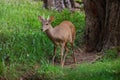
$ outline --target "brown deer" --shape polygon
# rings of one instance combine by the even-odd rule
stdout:
[[[51,24],[51,23],[54,19],[54,18],[52,15],[49,19],[49,16],[46,20],[44,17],[45,16],[38,16],[39,19],[42,23],[42,29],[45,33],[46,32],[47,35],[54,44],[54,54],[52,60],[52,61],[54,65],[54,60],[56,56],[56,49],[59,44],[61,47],[61,65],[63,68],[65,60],[68,50],[67,45],[68,41],[71,45],[73,53],[72,52],[72,57],[74,61],[75,64],[76,62],[76,60],[73,48],[75,37],[76,31],[74,25],[69,21],[64,21],[55,27],[53,28]],[[65,54],[64,52],[65,50]]]

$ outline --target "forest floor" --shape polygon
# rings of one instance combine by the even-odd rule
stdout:
[[[73,61],[71,54],[68,54],[68,57],[67,55],[64,67],[67,68],[76,68],[77,64],[87,63],[92,63],[99,59],[101,56],[97,55],[99,54],[93,53],[88,53],[82,50],[77,48],[77,49],[74,50],[77,62],[77,63],[76,65]],[[29,79],[32,77],[32,79],[34,75],[35,77],[34,71],[29,71],[29,72],[23,75],[20,80],[24,80]],[[55,63],[56,65],[60,65],[60,58],[57,58],[56,56]],[[37,65],[35,65],[36,70],[38,68],[40,67]],[[40,80],[39,78],[38,80]],[[43,80],[44,80],[44,79],[43,78]]]
[[[85,63],[93,63],[102,57],[103,56],[97,53],[92,52],[92,53],[85,52],[84,50],[78,48],[78,49],[75,50],[74,53],[75,51],[75,55],[77,63],[77,64],[74,63],[72,58],[73,57],[68,54],[69,56],[66,57],[65,65],[63,66],[68,67],[73,67],[78,64]],[[60,61],[58,59],[54,62],[58,65],[60,64]]]

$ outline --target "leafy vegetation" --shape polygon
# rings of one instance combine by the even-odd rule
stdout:
[[[85,17],[84,12],[76,12],[71,14],[67,9],[60,13],[55,11],[49,11],[42,8],[41,5],[42,4],[40,1],[28,0],[1,0],[0,9],[0,79],[4,78],[8,80],[17,80],[21,78],[24,78],[29,80],[32,79],[36,80],[35,79],[54,80],[58,79],[59,80],[80,80],[78,79],[85,80],[111,80],[115,79],[117,80],[120,78],[116,76],[118,76],[120,72],[119,68],[120,66],[119,59],[115,61],[109,62],[99,62],[92,64],[82,64],[73,69],[67,68],[62,69],[61,67],[51,65],[51,63],[48,59],[52,56],[53,45],[52,43],[41,30],[41,24],[38,19],[38,15],[42,15],[45,14],[46,16],[50,15],[55,17],[55,21],[51,24],[54,26],[58,24],[64,20],[68,20],[72,22],[73,22],[76,27],[77,33],[75,44],[75,46],[81,46],[83,43],[83,38],[85,22],[84,22]],[[110,53],[110,57],[113,52],[109,51],[106,53]]]

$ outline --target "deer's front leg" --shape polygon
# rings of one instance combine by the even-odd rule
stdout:
[[[52,62],[54,66],[54,62],[56,55],[56,51],[57,45],[54,45],[54,51],[52,61]]]
[[[62,43],[61,46],[61,66],[63,67],[64,66],[63,57],[64,53],[65,43]]]

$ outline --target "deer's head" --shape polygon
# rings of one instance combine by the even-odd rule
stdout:
[[[51,29],[51,23],[54,19],[54,17],[53,16],[49,17],[49,15],[47,19],[44,18],[44,16],[38,16],[39,19],[42,23],[42,30],[45,31],[49,29],[50,27]]]

